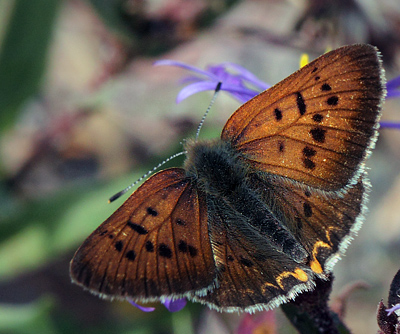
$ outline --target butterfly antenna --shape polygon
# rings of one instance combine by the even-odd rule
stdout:
[[[175,158],[179,156],[187,153],[187,151],[182,151],[171,156],[165,160],[160,163],[151,170],[146,173],[133,183],[124,189],[115,194],[109,198],[109,203],[113,202],[114,201],[123,195],[133,187],[144,179],[151,175],[152,174],[158,169],[166,163]],[[215,89],[214,94],[208,107],[204,115],[203,116],[196,133],[196,141],[197,141],[201,129],[207,115],[216,99],[217,95],[221,88],[222,82],[218,82],[218,83]]]
[[[201,120],[199,125],[197,129],[195,140],[196,141],[198,140],[199,134],[204,122],[206,117],[210,110],[212,106],[215,101],[218,94],[221,88],[222,82],[218,82],[218,83],[215,89],[214,94],[208,107]]]
[[[133,183],[124,189],[115,194],[116,195],[111,196],[108,202],[110,203],[114,201],[120,197],[141,181],[149,176],[166,163],[175,158],[179,156],[187,153],[187,151],[182,151],[171,156],[165,160],[160,163],[151,170],[146,173]]]

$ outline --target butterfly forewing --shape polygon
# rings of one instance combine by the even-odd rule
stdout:
[[[322,56],[304,67],[276,85],[257,96],[239,108],[231,117],[226,124],[221,135],[223,140],[229,141],[255,169],[283,176],[326,191],[336,191],[355,183],[362,171],[362,165],[375,140],[377,124],[380,114],[380,105],[384,96],[384,81],[379,57],[375,48],[367,45],[354,45],[337,49]]]
[[[176,297],[192,291],[211,289],[215,278],[215,267],[208,234],[207,215],[207,208],[204,201],[204,196],[192,187],[191,181],[185,176],[185,170],[178,168],[172,168],[157,173],[138,188],[119,209],[94,231],[77,251],[71,263],[71,275],[74,281],[94,292],[104,296],[146,300],[151,300],[169,296]]]

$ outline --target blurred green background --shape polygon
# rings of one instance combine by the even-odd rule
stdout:
[[[176,106],[174,102],[180,88],[179,81],[186,73],[179,69],[152,66],[153,61],[164,58],[178,60],[199,67],[226,61],[235,62],[247,68],[268,83],[276,83],[298,68],[300,55],[305,51],[313,58],[330,49],[349,43],[370,43],[378,46],[383,54],[384,65],[389,79],[400,74],[400,3],[395,0],[387,0],[377,3],[373,0],[331,1],[147,0],[69,0],[37,1],[5,0],[0,3],[0,333],[186,333],[235,333],[244,321],[252,321],[253,317],[220,314],[190,303],[182,312],[170,313],[159,304],[154,313],[143,313],[127,303],[103,301],[71,283],[68,272],[69,262],[80,243],[122,203],[123,199],[107,205],[109,197],[129,184],[171,154],[181,150],[180,141],[194,133],[211,97],[211,93],[198,94]],[[343,259],[335,268],[336,281],[332,299],[334,304],[349,284],[361,280],[369,285],[368,289],[354,291],[348,298],[345,321],[355,333],[376,333],[375,309],[381,298],[386,299],[390,282],[400,266],[400,216],[398,210],[400,203],[400,131],[383,129],[376,149],[369,163],[372,187],[370,211],[363,228]],[[201,133],[202,138],[218,136],[224,123],[239,103],[221,93]],[[267,320],[262,333],[294,333],[282,315],[276,310],[276,318]],[[400,101],[392,100],[385,104],[383,119],[400,121]],[[177,166],[183,161],[176,159],[172,165]]]

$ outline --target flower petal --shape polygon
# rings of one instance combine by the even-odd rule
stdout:
[[[400,129],[400,122],[392,122],[384,121],[380,121],[380,127],[383,128],[387,128]]]
[[[221,64],[221,66],[230,67],[234,69],[239,72],[241,77],[246,80],[250,83],[253,84],[263,90],[270,88],[271,86],[257,78],[254,74],[238,64],[227,62]]]
[[[400,90],[392,89],[391,90],[387,90],[387,94],[386,98],[396,98],[400,97]]]
[[[211,81],[201,81],[190,84],[182,89],[177,95],[176,102],[179,103],[190,96],[203,91],[214,90],[219,82]],[[259,92],[248,88],[236,85],[222,83],[220,91],[221,89],[228,92],[241,102],[243,103],[246,102],[253,97],[259,94]]]
[[[386,311],[388,314],[388,316],[395,312],[395,311],[400,310],[400,304],[397,304],[392,307],[393,308],[386,309]]]
[[[212,81],[202,81],[194,83],[193,83],[183,88],[178,94],[176,100],[177,103],[179,103],[190,96],[203,91],[211,90],[215,90],[216,87],[218,83],[218,81],[214,82]]]
[[[395,89],[400,87],[400,76],[397,77],[392,79],[388,81],[386,85],[388,90]]]
[[[181,90],[177,97],[176,102],[178,103],[196,93],[208,90],[214,90],[219,82],[223,83],[221,89],[228,92],[234,97],[243,103],[260,93],[260,91],[269,88],[270,86],[257,78],[254,74],[237,64],[227,62],[212,66],[208,66],[206,70],[202,70],[193,66],[177,61],[169,60],[159,60],[154,63],[155,66],[176,66],[193,72],[207,78],[199,78],[195,76],[189,76],[179,81],[182,83],[191,83]],[[234,70],[238,73],[236,74],[229,72],[228,69]],[[247,84],[251,85],[259,89],[248,88]]]
[[[400,97],[400,76],[397,77],[388,81],[386,85],[387,89],[387,98],[396,98]]]
[[[207,71],[202,70],[196,67],[186,64],[182,62],[170,60],[159,60],[153,63],[154,66],[175,66],[180,67],[184,69],[198,73],[202,75],[204,75],[214,80],[218,81],[218,78],[213,74]]]
[[[153,307],[148,307],[142,306],[138,304],[131,300],[128,300],[128,302],[132,305],[136,307],[140,310],[144,312],[152,312],[156,309]]]
[[[186,299],[180,299],[172,300],[168,299],[163,302],[163,303],[166,308],[171,312],[176,312],[181,310],[185,307],[187,302]]]

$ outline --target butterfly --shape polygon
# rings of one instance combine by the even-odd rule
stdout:
[[[381,108],[385,94],[385,81],[379,53],[375,47],[368,45],[350,45],[328,52],[238,108],[228,120],[219,139],[186,141],[186,159],[183,168],[170,168],[159,172],[149,178],[104,222],[82,244],[71,261],[70,272],[73,282],[104,298],[115,298],[145,302],[182,298],[208,305],[212,309],[229,312],[238,311],[252,312],[275,307],[294,298],[304,291],[313,289],[317,278],[325,279],[347,247],[362,223],[369,186],[364,164],[376,142]]]

